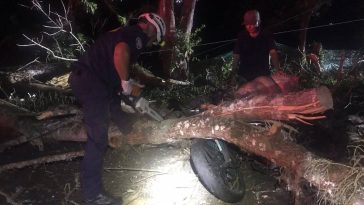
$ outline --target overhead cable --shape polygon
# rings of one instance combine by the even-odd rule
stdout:
[[[357,19],[345,21],[335,23],[331,23],[322,25],[314,26],[305,28],[295,29],[278,32],[272,33],[275,35],[283,34],[288,33],[306,30],[310,30],[320,28],[335,26],[340,25],[347,24],[351,23],[364,21],[364,18],[360,18],[358,19]],[[208,51],[217,49],[218,48],[222,47],[229,44],[230,43],[237,40],[237,38],[233,38],[235,39],[224,40],[220,41],[210,42],[193,46],[194,47],[199,47],[203,46],[216,44],[225,43],[225,44],[218,46],[208,50]],[[156,53],[163,52],[171,51],[174,49],[162,49],[157,51],[153,51],[143,52],[142,54]],[[207,52],[203,51],[200,53],[195,55],[200,55]],[[288,19],[291,19],[297,16],[299,16],[297,15],[290,18]],[[300,13],[302,14],[298,14],[301,15],[304,13]]]

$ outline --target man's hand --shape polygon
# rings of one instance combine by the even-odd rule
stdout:
[[[129,81],[123,81],[122,79],[121,83],[122,93],[124,95],[130,95],[136,97],[140,95],[141,93],[142,88],[144,88],[144,85],[141,84],[132,79],[127,80]]]
[[[280,64],[279,55],[276,49],[271,49],[269,53],[271,57],[271,61],[275,70],[282,70]]]
[[[141,89],[145,86],[138,83],[134,80],[132,79],[127,80],[129,81],[121,81],[121,91],[120,96],[121,100],[121,104],[120,104],[123,111],[129,113],[135,113],[135,102],[134,102],[137,97],[140,96],[141,92]]]

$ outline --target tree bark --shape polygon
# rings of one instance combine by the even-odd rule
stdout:
[[[247,99],[240,99],[217,106],[210,107],[210,109],[200,114],[190,117],[166,120],[159,122],[144,120],[137,121],[132,132],[124,137],[125,143],[132,144],[156,144],[167,143],[177,140],[195,138],[218,138],[236,145],[242,150],[261,156],[273,162],[291,173],[291,177],[286,179],[299,193],[299,180],[304,179],[318,188],[321,195],[332,201],[339,200],[346,200],[344,204],[355,204],[363,194],[361,180],[364,175],[363,170],[350,167],[340,164],[321,159],[308,151],[302,146],[287,140],[283,137],[282,127],[279,123],[275,123],[271,126],[261,127],[247,123],[251,120],[271,119],[276,120],[307,120],[321,118],[318,114],[332,108],[332,100],[329,90],[323,86],[319,88],[310,89],[295,93],[279,94],[272,96],[258,96]],[[82,141],[86,141],[86,135],[81,123],[80,114],[66,121],[58,124],[54,119],[47,119],[50,115],[45,113],[45,118],[37,125],[35,130],[43,129],[41,136],[48,139]],[[112,137],[121,136],[120,132],[115,127],[111,127],[108,134]],[[348,183],[352,188],[347,191]]]
[[[128,143],[132,144],[141,142],[156,143],[163,143],[182,138],[218,138],[236,145],[244,151],[263,157],[273,162],[293,175],[287,179],[288,183],[295,189],[299,190],[298,185],[300,180],[305,179],[311,184],[319,189],[319,193],[324,196],[328,200],[335,201],[337,196],[336,193],[345,192],[346,187],[340,186],[348,175],[353,182],[352,190],[355,196],[352,196],[350,203],[343,204],[352,204],[361,199],[361,194],[363,194],[361,181],[364,174],[363,170],[354,168],[341,164],[323,160],[311,153],[302,146],[285,140],[280,131],[273,126],[271,129],[260,129],[233,118],[228,119],[224,116],[213,116],[204,114],[183,120],[171,120],[165,121],[161,124],[144,124],[128,136]],[[346,192],[345,196],[348,200],[350,193]],[[345,183],[350,185],[350,182]]]
[[[306,11],[302,17],[301,16],[300,27],[302,29],[299,35],[299,45],[298,47],[300,51],[304,54],[305,54],[306,50],[307,33],[307,29],[309,26],[310,20],[313,13],[319,9],[324,5],[326,4],[330,4],[331,0],[306,0],[302,1],[298,1],[299,7],[303,6],[302,7],[302,10]]]
[[[188,35],[191,33],[193,25],[193,21],[194,13],[196,2],[198,0],[184,0],[183,3],[181,20],[180,24],[181,30],[187,34]]]
[[[190,42],[190,38],[193,25],[193,20],[196,2],[196,0],[184,0],[183,2],[181,19],[180,22],[179,27],[182,33],[186,36],[186,40]],[[191,55],[184,55],[183,59],[177,58],[176,61],[179,72],[178,71],[176,75],[180,78],[178,79],[186,80],[188,79],[189,71],[188,64],[190,60]],[[177,52],[181,52],[182,51],[177,51]]]
[[[10,93],[15,91],[17,95],[18,94],[25,94],[35,92],[49,92],[58,93],[64,95],[70,95],[71,93],[70,89],[66,89],[50,85],[45,84],[46,81],[51,80],[54,76],[58,76],[63,75],[70,72],[70,69],[63,64],[51,65],[52,66],[46,65],[38,64],[28,66],[15,72],[0,72],[0,86],[1,90],[0,97],[2,94],[6,98],[10,98]]]
[[[161,56],[163,60],[163,68],[165,77],[172,78],[180,80],[187,80],[189,71],[188,66],[189,57],[181,57],[179,52],[186,52],[184,51],[180,51],[178,47],[176,47],[177,33],[176,29],[179,28],[184,35],[188,38],[190,36],[193,24],[193,19],[196,0],[189,0],[183,1],[182,12],[178,26],[175,21],[174,0],[159,0],[159,13],[164,19],[166,24],[167,30],[165,40],[165,44],[164,49],[171,52],[162,52]]]
[[[62,154],[55,155],[51,156],[47,156],[32,160],[25,161],[12,163],[6,165],[0,166],[0,173],[6,170],[18,168],[23,168],[29,166],[37,165],[39,164],[53,162],[58,161],[71,160],[71,159],[79,157],[84,156],[84,151],[76,151],[78,152],[73,152]]]
[[[136,125],[132,137],[128,136],[128,143],[133,144],[139,144],[163,141],[173,138],[173,130],[169,130],[175,127],[179,127],[176,123],[184,121],[191,120],[191,124],[196,124],[195,120],[212,119],[219,118],[229,120],[242,120],[246,121],[259,120],[296,120],[308,123],[307,120],[313,120],[325,117],[316,115],[333,107],[330,91],[325,87],[320,88],[310,89],[294,93],[282,94],[278,94],[270,96],[263,95],[250,98],[239,99],[232,102],[228,102],[217,106],[209,106],[209,110],[195,116],[184,119],[166,120],[159,123],[148,121],[141,125]],[[14,108],[7,103],[0,103],[0,109],[2,116],[6,116],[6,119],[2,121],[2,126],[14,129],[20,134],[11,141],[10,145],[24,142],[28,139],[33,139],[42,136],[49,139],[77,141],[86,141],[86,135],[81,123],[81,118],[80,111],[70,106],[62,108],[35,114],[21,110],[17,112],[12,111]],[[147,129],[158,130],[158,134],[148,136],[147,133],[138,132],[139,127]],[[110,131],[110,136],[120,136],[121,134],[118,130],[112,128]],[[69,116],[74,114],[74,117],[58,119],[60,116]],[[200,135],[199,131],[195,131],[195,135]],[[58,118],[50,118],[57,115]],[[3,146],[10,143],[2,143]],[[143,136],[149,137],[145,140]],[[35,120],[36,115],[39,120]],[[189,136],[194,138],[194,135]]]
[[[326,87],[310,89],[295,93],[279,94],[272,96],[258,96],[247,99],[240,99],[214,107],[200,114],[190,117],[165,120],[161,122],[139,120],[130,134],[124,137],[124,143],[133,144],[156,144],[167,143],[177,140],[195,138],[218,138],[236,145],[243,151],[250,152],[268,159],[291,173],[293,177],[286,180],[298,189],[299,180],[304,179],[319,189],[320,194],[328,200],[338,200],[337,196],[341,193],[340,198],[346,199],[347,204],[353,204],[361,199],[363,195],[361,180],[364,175],[362,170],[321,159],[308,151],[302,146],[284,139],[279,123],[274,123],[271,127],[261,127],[246,123],[251,120],[264,119],[289,120],[307,120],[317,118],[304,117],[307,115],[314,116],[332,108],[332,101],[330,93]],[[77,114],[75,119],[60,123],[51,119],[44,121],[40,128],[47,130],[42,132],[41,136],[48,139],[86,141],[86,133],[81,125],[81,118]],[[115,127],[110,127],[109,134],[111,138],[120,138],[121,134]],[[346,191],[348,182],[351,186],[350,193]]]
[[[159,3],[159,7],[158,12],[160,15],[164,20],[166,24],[166,29],[165,44],[163,48],[164,49],[168,51],[164,52],[163,51],[160,55],[160,56],[162,60],[163,72],[165,78],[170,78],[171,76],[171,70],[174,52],[174,49],[176,37],[176,29],[174,11],[174,4],[173,0],[160,0]]]
[[[300,27],[302,30],[300,31],[299,38],[299,49],[304,55],[306,48],[307,30],[307,29],[309,25],[310,20],[313,13],[313,10],[311,10],[311,11],[307,13],[301,18]]]

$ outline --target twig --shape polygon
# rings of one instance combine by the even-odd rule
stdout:
[[[5,142],[0,144],[0,153],[4,151],[6,148],[21,144],[26,142],[31,141],[26,137],[28,136],[22,135],[12,140],[9,140]]]
[[[109,171],[134,171],[149,172],[154,172],[162,174],[167,174],[167,172],[163,172],[158,170],[145,169],[131,168],[125,168],[121,167],[117,168],[106,167],[108,168],[104,168],[104,170]]]
[[[0,195],[2,195],[6,200],[6,202],[12,205],[21,205],[21,203],[18,203],[13,200],[12,197],[11,197],[7,194],[1,191],[0,190]]]
[[[17,71],[19,71],[28,66],[34,63],[39,63],[38,58],[40,57],[35,58],[33,61],[32,61],[17,69]]]
[[[71,115],[75,115],[80,114],[80,110],[72,106],[58,106],[58,107],[44,111],[40,112],[36,117],[38,120],[42,120],[51,118],[55,117]]]
[[[23,168],[29,166],[45,163],[55,162],[58,161],[71,160],[71,159],[84,156],[84,151],[79,151],[75,152],[71,152],[57,155],[43,157],[36,159],[25,161],[13,163],[8,164],[0,166],[0,173],[6,170],[14,169],[19,168]]]
[[[53,91],[62,93],[67,94],[71,94],[71,90],[69,89],[65,89],[51,85],[49,85],[42,83],[29,83],[29,86],[38,89],[36,90],[47,91]]]
[[[27,109],[26,109],[22,107],[20,107],[14,104],[4,100],[0,99],[0,105],[3,105],[9,108],[14,109],[14,111],[21,112],[25,114],[26,113],[30,115],[34,115],[36,114],[32,112]]]
[[[155,173],[157,174],[153,174],[147,177],[141,179],[132,183],[136,184],[139,183],[153,177],[166,174],[168,173]]]
[[[44,15],[48,20],[48,25],[43,25],[44,29],[45,28],[52,31],[49,32],[45,31],[41,32],[50,37],[54,40],[57,45],[57,50],[61,55],[57,55],[53,50],[46,46],[42,44],[42,40],[35,40],[23,34],[24,37],[32,43],[23,45],[17,44],[22,47],[29,46],[37,46],[41,48],[46,50],[52,57],[57,59],[69,61],[77,61],[77,59],[68,58],[64,57],[62,50],[57,40],[54,36],[60,33],[65,33],[71,36],[71,38],[77,43],[70,46],[77,45],[79,50],[83,52],[85,51],[84,47],[80,41],[73,32],[71,21],[67,17],[69,13],[69,7],[67,10],[62,0],[61,2],[63,9],[63,14],[61,15],[55,12],[51,11],[49,4],[47,13],[38,0],[32,0],[32,8],[34,8]],[[43,35],[42,38],[43,40]]]
[[[0,91],[5,95],[8,100],[9,98],[9,96],[4,89],[0,86]]]
[[[352,103],[352,94],[350,94],[349,102],[348,103],[344,108],[345,109],[347,109]]]
[[[186,85],[184,86],[188,85],[191,85],[191,83],[187,81],[180,81],[172,79],[167,79],[167,82],[171,84],[182,85]]]
[[[17,45],[22,47],[27,46],[32,46],[36,45],[48,51],[53,57],[61,60],[72,61],[77,61],[77,59],[65,58],[57,55],[49,48],[37,42],[24,34],[22,35],[31,42],[34,44],[23,45],[19,44]]]
[[[70,183],[66,183],[68,184],[65,184],[64,191],[65,196],[64,201],[68,203],[75,204],[73,205],[77,205],[79,204],[73,201],[74,200],[69,200],[70,197],[72,193],[76,190],[77,190],[77,187],[75,187],[71,189],[71,187]]]
[[[283,127],[284,128],[285,128],[291,132],[298,133],[299,133],[299,131],[293,127],[285,123],[279,122],[281,121],[271,120],[264,120],[264,122],[271,124],[277,124],[278,122],[278,125]]]

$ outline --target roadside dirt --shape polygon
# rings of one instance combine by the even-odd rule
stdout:
[[[204,188],[194,173],[190,165],[190,140],[155,146],[148,145],[134,146],[124,146],[118,149],[109,149],[105,158],[104,184],[106,190],[114,195],[123,197],[124,204],[133,205],[225,205],[229,204],[217,199]],[[61,205],[69,205],[82,204],[79,186],[79,168],[81,157],[72,161],[65,161],[39,165],[34,167],[6,171],[0,174],[0,204],[44,205],[48,204]],[[252,169],[251,160],[245,157],[241,168],[244,174],[246,193],[242,201],[235,205],[251,205],[255,204],[270,205],[280,205],[291,204],[291,197],[290,192],[286,191],[269,172],[264,173]],[[2,164],[15,158],[19,160],[52,154],[81,150],[82,144],[67,142],[48,145],[45,151],[41,152],[30,145],[22,145],[14,149],[2,153],[1,160]]]

